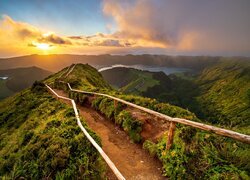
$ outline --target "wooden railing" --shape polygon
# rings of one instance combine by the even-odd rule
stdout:
[[[181,118],[174,118],[166,115],[147,108],[137,105],[119,98],[109,95],[101,93],[85,91],[74,89],[73,90],[69,83],[66,83],[62,81],[59,81],[59,82],[67,84],[68,87],[70,91],[81,93],[106,97],[114,100],[115,101],[119,102],[143,111],[147,113],[151,114],[155,116],[166,120],[170,122],[170,127],[168,137],[167,148],[168,150],[171,146],[173,141],[173,137],[175,128],[175,124],[178,123],[182,124],[196,128],[210,132],[223,136],[231,138],[245,143],[250,144],[250,136],[248,135],[242,134],[234,131],[221,128],[193,121]]]
[[[119,180],[125,180],[125,179],[121,173],[119,171],[114,164],[102,149],[89,134],[86,129],[85,129],[81,123],[80,119],[76,106],[75,101],[72,99],[58,95],[50,86],[46,85],[46,86],[49,90],[51,92],[58,98],[66,100],[71,102],[74,110],[75,116],[77,120],[77,123],[80,128],[83,132],[84,134],[87,138],[97,150],[109,166]],[[73,71],[73,68],[72,69]]]

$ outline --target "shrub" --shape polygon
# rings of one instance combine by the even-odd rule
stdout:
[[[142,139],[140,134],[142,130],[142,125],[143,123],[134,119],[128,111],[124,110],[122,111],[121,111],[117,118],[116,122],[121,125],[123,129],[127,132],[132,140],[132,141],[137,143],[141,141]]]
[[[150,155],[154,157],[156,155],[157,151],[157,145],[154,143],[148,140],[146,140],[143,144],[143,149],[147,150],[148,151]]]

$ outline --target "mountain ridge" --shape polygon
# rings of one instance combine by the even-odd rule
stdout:
[[[53,55],[34,55],[17,57],[9,58],[0,58],[0,68],[3,69],[18,67],[31,66],[37,66],[54,72],[58,71],[64,67],[71,65],[73,63],[88,63],[92,65],[97,67],[104,66],[108,66],[113,64],[117,64],[132,65],[139,64],[159,66],[174,67],[184,67],[194,69],[199,71],[221,60],[234,59],[236,57],[229,57],[231,58],[223,57],[196,56],[179,56],[157,55],[152,55],[148,54],[140,55],[106,55],[108,54],[102,55],[74,55],[68,54],[66,55],[57,54]],[[249,60],[250,58],[246,57],[237,57],[237,59]]]
[[[186,110],[179,107],[164,103],[160,103],[152,99],[135,96],[121,94],[113,90],[103,79],[96,69],[88,65],[81,65],[77,64],[72,72],[66,77],[62,77],[69,68],[65,68],[57,73],[46,78],[42,83],[36,82],[31,89],[26,90],[13,97],[7,99],[0,103],[0,117],[5,125],[0,128],[1,142],[0,154],[5,154],[4,158],[0,162],[0,166],[1,174],[6,173],[11,173],[7,170],[13,169],[12,174],[17,174],[17,177],[25,177],[30,174],[33,177],[44,177],[54,169],[52,173],[53,177],[68,177],[64,170],[70,168],[69,173],[74,177],[80,176],[80,170],[85,169],[88,163],[76,161],[80,168],[74,168],[71,163],[67,163],[70,156],[75,161],[77,156],[68,152],[72,152],[67,145],[70,141],[68,142],[67,137],[71,137],[75,141],[77,137],[73,132],[78,132],[78,129],[63,124],[74,123],[66,119],[71,116],[71,110],[66,110],[66,112],[59,112],[65,110],[63,105],[53,99],[44,88],[44,83],[51,83],[55,82],[54,87],[66,90],[66,87],[60,83],[60,78],[67,82],[72,83],[72,87],[77,89],[88,90],[116,95],[126,100],[173,117],[181,117],[192,120],[198,120],[194,114]],[[166,151],[166,136],[160,137],[155,140],[147,140],[143,142],[143,147],[149,151],[151,155],[157,157],[162,162],[163,168],[163,175],[172,178],[197,178],[201,179],[208,178],[223,177],[248,178],[247,171],[249,168],[247,150],[248,146],[236,141],[204,132],[180,125],[181,126],[177,126],[173,146],[169,151]],[[69,96],[79,103],[85,105],[86,101],[90,100],[92,108],[100,112],[107,117],[114,123],[125,130],[133,142],[141,142],[142,123],[133,112],[119,105],[115,109],[114,102],[106,98],[94,97],[89,97],[75,93],[69,93]],[[18,139],[14,141],[7,138],[13,138],[13,136],[8,136],[4,132],[12,127],[16,115],[20,116],[18,119],[23,122],[28,120],[24,127],[29,126],[32,127],[22,131],[23,126],[17,125],[13,130],[19,132],[21,146]],[[98,165],[96,165],[98,157],[95,153],[89,168],[92,173],[84,173],[85,177],[101,177],[103,170],[101,167],[97,172]],[[38,153],[39,156],[33,156],[29,154],[30,159],[26,165],[13,163],[16,162],[21,162],[23,155],[27,155],[27,149],[31,149],[30,153]],[[61,136],[58,146],[51,146],[58,140],[50,137],[54,132]],[[65,117],[63,122],[58,121],[57,112]],[[38,150],[37,149],[44,140],[48,146]],[[38,108],[46,107],[52,110],[47,111],[42,111]],[[8,154],[6,150],[10,146],[15,147]],[[4,105],[13,101],[10,107]],[[47,117],[40,122],[39,117]],[[49,102],[57,103],[50,107]],[[86,152],[80,146],[80,149],[83,154]],[[45,168],[44,175],[39,171]],[[94,150],[88,148],[87,154]],[[44,164],[39,164],[37,157]],[[28,132],[33,130],[32,137]],[[59,152],[57,147],[63,147]],[[13,167],[17,167],[19,174],[17,172]],[[28,103],[31,98],[35,100]],[[39,126],[32,124],[41,123]],[[36,113],[35,117],[30,113]],[[44,136],[47,132],[49,137]],[[33,169],[35,173],[30,173]],[[77,148],[76,144],[72,147]],[[36,149],[33,144],[37,145]],[[43,128],[47,127],[47,131]],[[88,158],[84,155],[82,157]]]

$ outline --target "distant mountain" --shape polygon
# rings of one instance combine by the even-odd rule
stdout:
[[[21,67],[35,66],[43,68],[54,72],[58,71],[63,68],[72,64],[73,63],[87,63],[97,68],[99,68],[116,64],[131,65],[135,65],[139,64],[151,66],[157,66],[174,67],[187,68],[195,70],[201,70],[205,68],[218,62],[219,60],[228,59],[228,58],[219,57],[199,56],[178,56],[156,55],[147,55],[149,54],[141,55],[123,55],[125,56],[117,55],[75,55],[62,54],[58,55],[33,55],[17,57],[9,58],[0,58],[0,69],[5,69]],[[238,57],[237,59],[249,60],[250,58]]]
[[[121,92],[131,94],[140,95],[148,97],[155,98],[159,100],[163,97],[160,96],[167,96],[167,94],[172,97],[172,82],[171,80],[165,73],[161,72],[153,72],[140,70],[131,68],[121,67],[116,67],[118,68],[109,69],[101,72],[101,73],[106,81],[114,87],[120,90]]]
[[[52,73],[50,72],[45,70],[37,67],[28,67],[26,68],[19,68],[3,70],[0,70],[0,77],[5,77],[8,79],[1,79],[0,82],[0,99],[7,97],[12,94],[16,92],[18,92],[26,88],[31,86],[36,80],[41,80],[50,75]]]

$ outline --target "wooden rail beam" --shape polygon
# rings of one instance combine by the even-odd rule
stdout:
[[[115,99],[114,102],[114,108],[117,108],[118,103]]]
[[[80,120],[80,119],[76,106],[75,101],[72,99],[64,97],[59,95],[51,88],[46,84],[45,86],[58,98],[64,99],[70,101],[74,110],[75,116],[77,120],[77,123],[80,128],[83,132],[84,134],[91,143],[97,150],[109,166],[113,172],[119,180],[125,180],[125,179],[118,169],[116,167],[114,164],[102,149],[89,134],[87,131],[83,126]]]
[[[207,131],[212,132],[219,135],[232,138],[245,143],[250,144],[250,136],[233,131],[205,124],[189,120],[180,118],[173,118],[164,114],[158,112],[141,106],[137,105],[121,99],[119,98],[113,97],[113,96],[101,93],[91,92],[74,89],[73,90],[68,82],[68,85],[71,90],[71,91],[78,92],[86,94],[102,96],[112,99],[127,105],[143,111],[150,114],[155,115],[155,116],[166,120],[170,122],[173,122],[182,124],[186,125],[199,129]]]

